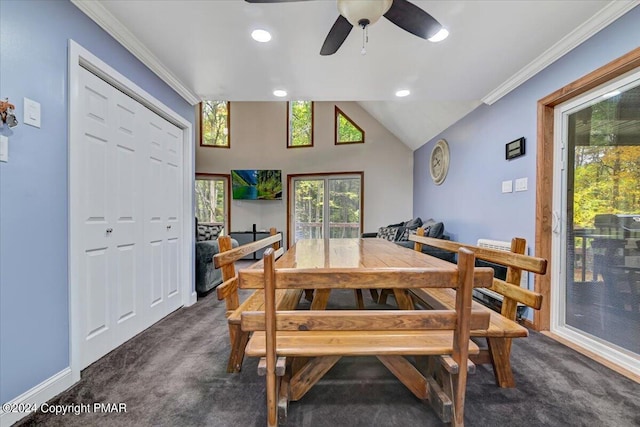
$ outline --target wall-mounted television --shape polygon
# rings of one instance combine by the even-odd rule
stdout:
[[[231,170],[232,194],[234,200],[282,200],[282,175],[281,170],[255,170]]]

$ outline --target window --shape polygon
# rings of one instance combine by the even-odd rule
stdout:
[[[229,224],[226,222],[229,217],[229,175],[197,174],[195,182],[195,215],[199,224],[222,225],[224,234],[229,234],[224,231],[228,230]]]
[[[287,148],[306,147],[313,147],[313,141],[314,106],[313,101],[292,101],[287,103],[288,114],[287,118],[288,122],[288,137]]]
[[[335,144],[337,145],[341,144],[364,143],[365,132],[341,110],[336,105],[335,110]]]
[[[200,105],[201,118],[200,123],[200,146],[215,147],[230,148],[230,103],[225,101],[202,101]]]

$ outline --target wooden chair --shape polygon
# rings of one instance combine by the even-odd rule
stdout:
[[[520,287],[521,274],[531,272],[538,274],[546,274],[547,260],[540,258],[524,255],[526,240],[522,238],[513,238],[510,252],[474,246],[446,240],[424,237],[419,228],[418,234],[408,237],[414,242],[416,251],[421,251],[423,244],[454,252],[464,248],[474,252],[476,258],[507,267],[506,281],[494,278],[492,284],[487,288],[503,296],[501,312],[496,312],[476,302],[473,303],[474,309],[487,311],[490,315],[489,328],[472,330],[470,335],[475,339],[486,339],[487,346],[477,355],[471,356],[475,364],[492,364],[497,386],[509,388],[516,387],[510,362],[510,354],[512,339],[528,336],[528,329],[516,322],[517,308],[519,303],[537,310],[541,307],[543,296],[539,293],[525,289]],[[417,302],[434,309],[451,308],[456,300],[456,291],[449,289],[438,289],[424,288],[411,290]]]
[[[274,269],[274,250],[268,248],[264,254],[264,273],[260,279],[264,282],[265,302],[264,311],[242,312],[242,331],[255,331],[247,347],[247,355],[267,358],[262,368],[266,371],[267,422],[270,427],[278,425],[278,405],[285,414],[289,399],[298,400],[343,356],[376,356],[421,400],[428,400],[442,419],[456,426],[463,426],[467,373],[475,367],[468,359],[469,353],[477,352],[479,348],[469,340],[471,328],[487,328],[489,313],[471,313],[474,278],[477,286],[489,286],[493,272],[490,268],[474,269],[474,257],[472,252],[462,248],[457,271],[435,272],[430,269],[400,269],[396,270],[364,269],[305,269]],[[455,310],[385,310],[283,311],[278,309],[276,295],[279,290],[304,287],[317,289],[338,288],[364,289],[377,288],[418,288],[423,286],[452,287],[458,289]],[[403,355],[436,356],[423,374]],[[313,358],[297,370],[295,362],[287,365],[282,357]],[[255,286],[255,279],[251,285],[248,278],[240,283],[249,287]]]
[[[257,291],[252,294],[240,305],[238,290],[238,279],[234,263],[244,257],[269,246],[275,250],[274,254],[276,258],[284,254],[284,249],[281,248],[282,236],[275,228],[271,228],[269,237],[232,249],[230,236],[222,236],[218,238],[220,252],[213,257],[216,268],[222,268],[222,284],[217,287],[217,296],[219,300],[225,300],[231,348],[227,371],[231,373],[236,373],[240,371],[244,357],[246,345],[250,334],[241,330],[240,325],[241,313],[246,310],[259,310],[264,306],[264,296],[262,291]],[[283,307],[294,309],[299,300],[301,292],[296,290],[289,292],[278,292],[278,303]],[[257,264],[262,263],[261,259]]]

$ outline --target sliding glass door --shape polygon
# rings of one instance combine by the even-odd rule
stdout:
[[[555,228],[554,248],[562,261],[555,269],[553,286],[554,308],[552,316],[554,331],[590,349],[603,357],[614,361],[640,373],[640,275],[640,72],[636,72],[556,108],[556,123],[562,126],[556,130],[555,170],[561,174],[561,186],[556,189],[554,204]]]
[[[297,176],[289,177],[289,214],[290,222],[289,227],[291,235],[290,244],[302,239],[343,238],[352,238],[359,237],[361,233],[362,189],[362,173],[332,174]]]

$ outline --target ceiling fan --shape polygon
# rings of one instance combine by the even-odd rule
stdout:
[[[363,54],[364,52],[364,40],[368,26],[375,23],[383,16],[399,27],[419,37],[433,41],[441,41],[449,34],[436,19],[420,8],[407,0],[337,0],[337,6],[340,14],[327,35],[320,52],[321,55],[332,55],[337,51],[346,39],[353,27],[357,25],[363,29]],[[307,0],[244,0],[250,3],[280,3],[296,1],[309,1]]]

